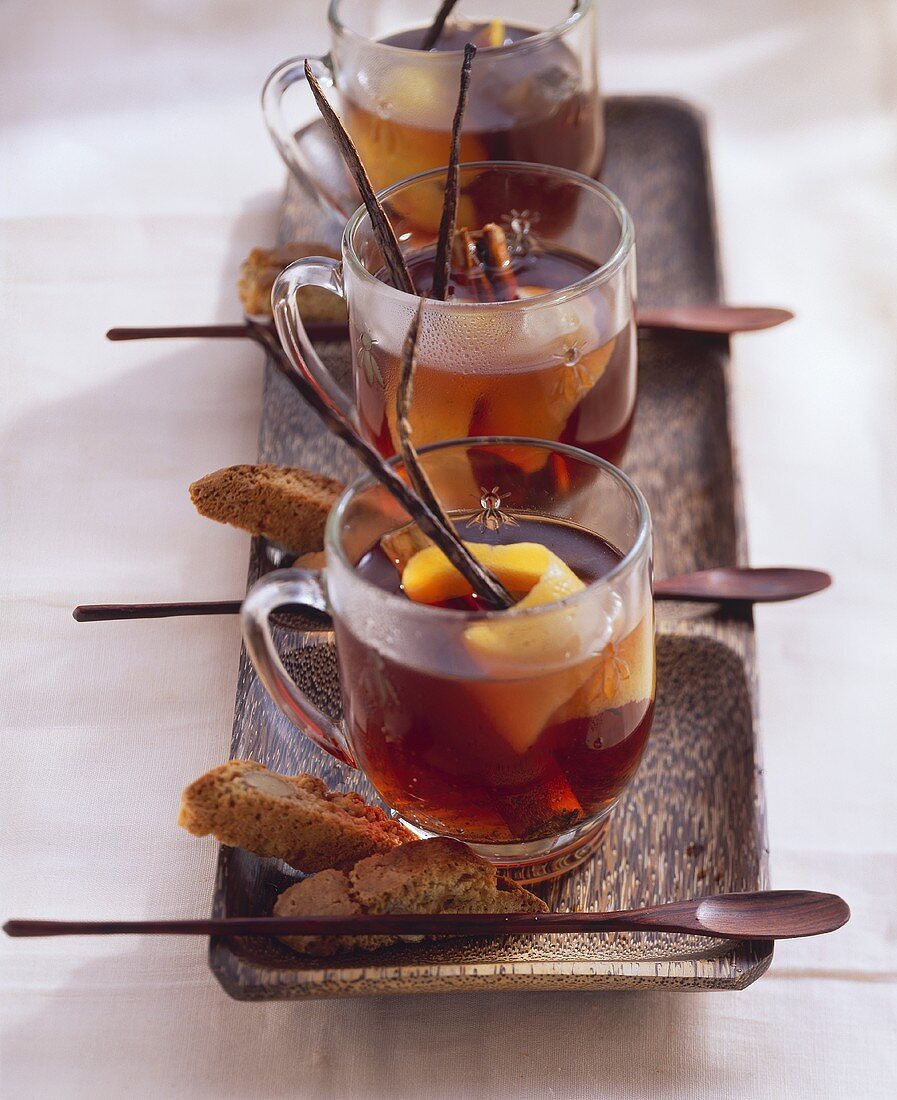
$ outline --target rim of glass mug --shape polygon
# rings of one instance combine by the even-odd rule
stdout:
[[[574,9],[561,21],[531,36],[513,43],[492,47],[481,47],[477,52],[496,56],[512,52],[517,55],[537,49],[545,43],[561,37],[585,17],[594,5],[595,0],[579,0]],[[457,59],[464,50],[441,51],[437,52],[414,50],[385,43],[354,30],[340,18],[339,10],[345,0],[330,0],[328,11],[328,22],[335,37],[343,37],[376,47],[385,52],[400,54],[406,57],[410,54],[425,54],[437,61],[443,58],[450,59],[452,66],[457,65]],[[420,29],[425,30],[429,24],[423,24]]]
[[[608,572],[587,584],[585,588],[561,600],[544,605],[515,610],[515,615],[534,618],[562,607],[573,607],[593,597],[596,592],[627,576],[642,560],[650,545],[651,525],[650,512],[645,498],[638,486],[620,469],[604,459],[580,448],[567,444],[530,437],[493,435],[465,437],[431,443],[421,447],[417,453],[421,455],[451,447],[501,446],[537,446],[585,462],[602,470],[613,478],[635,503],[637,512],[637,530],[631,546]],[[324,547],[326,554],[325,577],[331,566],[331,553],[339,569],[353,582],[402,606],[402,615],[423,616],[432,624],[434,615],[442,616],[444,622],[487,621],[505,616],[507,611],[474,611],[446,608],[415,602],[395,593],[388,592],[361,575],[345,553],[340,536],[341,521],[353,499],[366,489],[377,486],[379,482],[371,473],[365,472],[348,485],[330,512],[325,526]],[[402,464],[402,456],[396,455],[386,461],[390,466]]]
[[[561,302],[580,295],[610,280],[621,268],[633,250],[634,232],[631,215],[616,194],[599,181],[574,170],[530,162],[514,161],[472,161],[460,165],[461,178],[469,171],[498,170],[513,172],[539,172],[582,185],[605,201],[617,217],[620,227],[619,239],[609,259],[581,279],[563,288],[523,299],[486,303],[448,300],[444,302],[426,298],[426,308],[510,310]],[[347,222],[342,239],[342,254],[345,261],[359,279],[377,286],[408,303],[416,301],[421,295],[411,295],[382,281],[368,270],[354,248],[353,237],[370,218],[365,205],[360,205]],[[377,197],[384,204],[392,194],[429,179],[446,175],[447,166],[425,171],[399,181],[378,192]]]

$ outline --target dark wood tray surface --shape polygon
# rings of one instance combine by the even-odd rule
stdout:
[[[725,613],[692,605],[660,605],[657,718],[641,770],[612,818],[606,837],[594,860],[540,891],[554,910],[622,908],[716,892],[758,889],[767,886],[766,830],[757,739],[752,618],[748,610]],[[542,936],[413,945],[320,961],[301,958],[279,943],[259,937],[212,939],[209,965],[229,995],[243,999],[501,989],[618,988],[736,989],[745,987],[766,971],[772,956],[772,943],[728,943],[685,936],[619,934]],[[728,406],[728,343],[724,338],[642,333],[639,343],[640,396],[635,428],[625,465],[647,496],[655,523],[657,577],[748,560]],[[650,96],[607,100],[607,154],[602,178],[628,205],[636,226],[640,301],[647,305],[718,301],[720,286],[711,191],[702,120],[688,104]],[[283,772],[320,774],[329,785],[376,798],[361,774],[341,766],[297,732],[269,700],[242,652],[230,756],[255,759]],[[332,437],[268,364],[259,447],[260,461],[294,463],[347,479],[358,469],[344,446]],[[217,915],[265,914],[294,874],[277,862],[222,848],[212,911]],[[333,650],[328,643],[295,651],[289,665],[296,678],[313,687],[321,705],[338,714],[339,694]],[[320,235],[319,217],[309,196],[291,181],[285,203],[280,239]],[[336,376],[346,380],[348,355],[344,344],[319,349]],[[249,582],[273,565],[264,544],[253,542]]]

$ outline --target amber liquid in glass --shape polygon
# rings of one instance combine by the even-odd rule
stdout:
[[[501,844],[550,838],[609,811],[636,771],[648,737],[653,714],[653,612],[649,604],[645,618],[627,636],[595,656],[551,672],[538,669],[514,679],[491,679],[473,657],[460,656],[450,676],[399,663],[371,647],[369,639],[359,639],[339,618],[335,619],[346,723],[357,762],[388,804],[419,827],[474,843]],[[605,575],[622,557],[609,543],[580,527],[558,521],[517,517],[518,524],[464,535],[477,542],[539,542],[555,551],[586,583]],[[387,591],[401,594],[399,573],[387,554],[378,546],[363,557],[356,568],[368,581]],[[415,648],[424,667],[430,658],[444,665],[444,640],[436,622],[431,637],[423,630]],[[472,610],[476,601],[466,597],[444,606]]]
[[[489,67],[489,82],[470,97],[461,144],[461,161],[510,160],[550,164],[592,174],[598,170],[604,129],[594,94],[582,91],[580,63],[564,43],[557,41],[541,48],[539,52],[501,61]],[[421,124],[420,103],[437,101],[454,106],[457,95],[457,73],[445,74],[444,82],[435,76],[431,85],[421,64],[403,69],[400,54],[395,63],[395,79],[379,106],[364,104],[343,91],[342,117],[367,167],[376,190],[414,174],[445,165],[449,158],[450,120],[443,129]],[[470,27],[447,27],[435,48],[436,52],[462,51],[467,41],[481,42],[489,24]],[[380,40],[385,44],[417,52],[424,33],[422,27],[397,32]],[[538,33],[524,27],[505,25],[502,30],[503,43],[517,42]],[[482,51],[475,64],[481,68],[489,65],[489,54]]]
[[[594,290],[565,309],[556,306],[534,315],[530,327],[503,332],[503,318],[495,318],[480,332],[472,325],[465,345],[459,319],[456,363],[438,367],[426,344],[419,346],[411,420],[416,445],[453,438],[496,434],[526,436],[572,444],[619,465],[631,432],[636,400],[636,340],[633,322],[615,333],[600,291]],[[362,430],[386,457],[396,454],[395,391],[401,372],[400,347],[391,352],[380,343],[373,345],[353,323],[352,346],[357,404]],[[514,274],[522,293],[566,288],[594,272],[595,264],[571,252],[535,249],[513,257]],[[434,246],[407,257],[417,291],[426,296],[432,285]],[[461,272],[454,271],[448,298],[459,301],[476,301],[475,293]],[[541,470],[524,466],[524,473],[537,477]],[[530,461],[545,460],[539,451],[528,456]],[[483,473],[481,483],[492,474]]]

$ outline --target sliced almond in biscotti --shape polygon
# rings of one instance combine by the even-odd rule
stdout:
[[[190,485],[191,498],[200,515],[237,527],[254,535],[262,535],[299,554],[321,550],[324,528],[329,511],[344,489],[342,483],[323,475],[296,468],[264,464],[230,466],[207,475]]]
[[[346,916],[355,913],[474,913],[547,912],[545,903],[519,885],[496,874],[495,868],[460,842],[445,837],[412,842],[362,860],[349,870],[318,873],[288,888],[274,903],[275,916],[325,915]],[[355,950],[368,950],[417,937],[374,936],[354,937],[326,936],[286,936],[281,939],[300,953],[328,955]]]
[[[184,790],[178,824],[196,836],[214,835],[221,843],[241,848],[264,857],[276,857],[306,873],[328,868],[352,866],[359,860],[414,839],[412,834],[380,809],[369,805],[356,793],[330,792],[320,779],[309,775],[288,776],[274,773],[255,761],[232,760],[206,773]]]

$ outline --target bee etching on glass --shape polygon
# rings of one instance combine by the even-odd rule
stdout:
[[[468,527],[476,525],[485,530],[496,531],[503,525],[514,526],[519,525],[513,516],[501,509],[502,499],[498,486],[494,486],[490,491],[481,487],[480,511],[467,522]]]
[[[540,213],[527,210],[519,211],[512,209],[509,213],[502,215],[501,224],[506,234],[508,241],[508,247],[511,254],[520,256],[529,254],[536,246],[536,237],[531,228],[540,221]]]
[[[579,340],[566,345],[562,351],[554,354],[553,358],[562,364],[563,368],[554,389],[554,396],[564,400],[578,400],[588,392],[595,380],[592,376],[588,363],[583,360],[584,341]]]
[[[374,352],[374,346],[379,342],[366,332],[361,332],[359,340],[358,358],[368,384],[373,386],[375,382],[384,388],[384,380]]]
[[[631,678],[631,670],[628,663],[621,654],[619,645],[616,641],[612,641],[609,646],[610,652],[604,669],[603,688],[606,698],[612,699],[617,695],[622,683]]]

